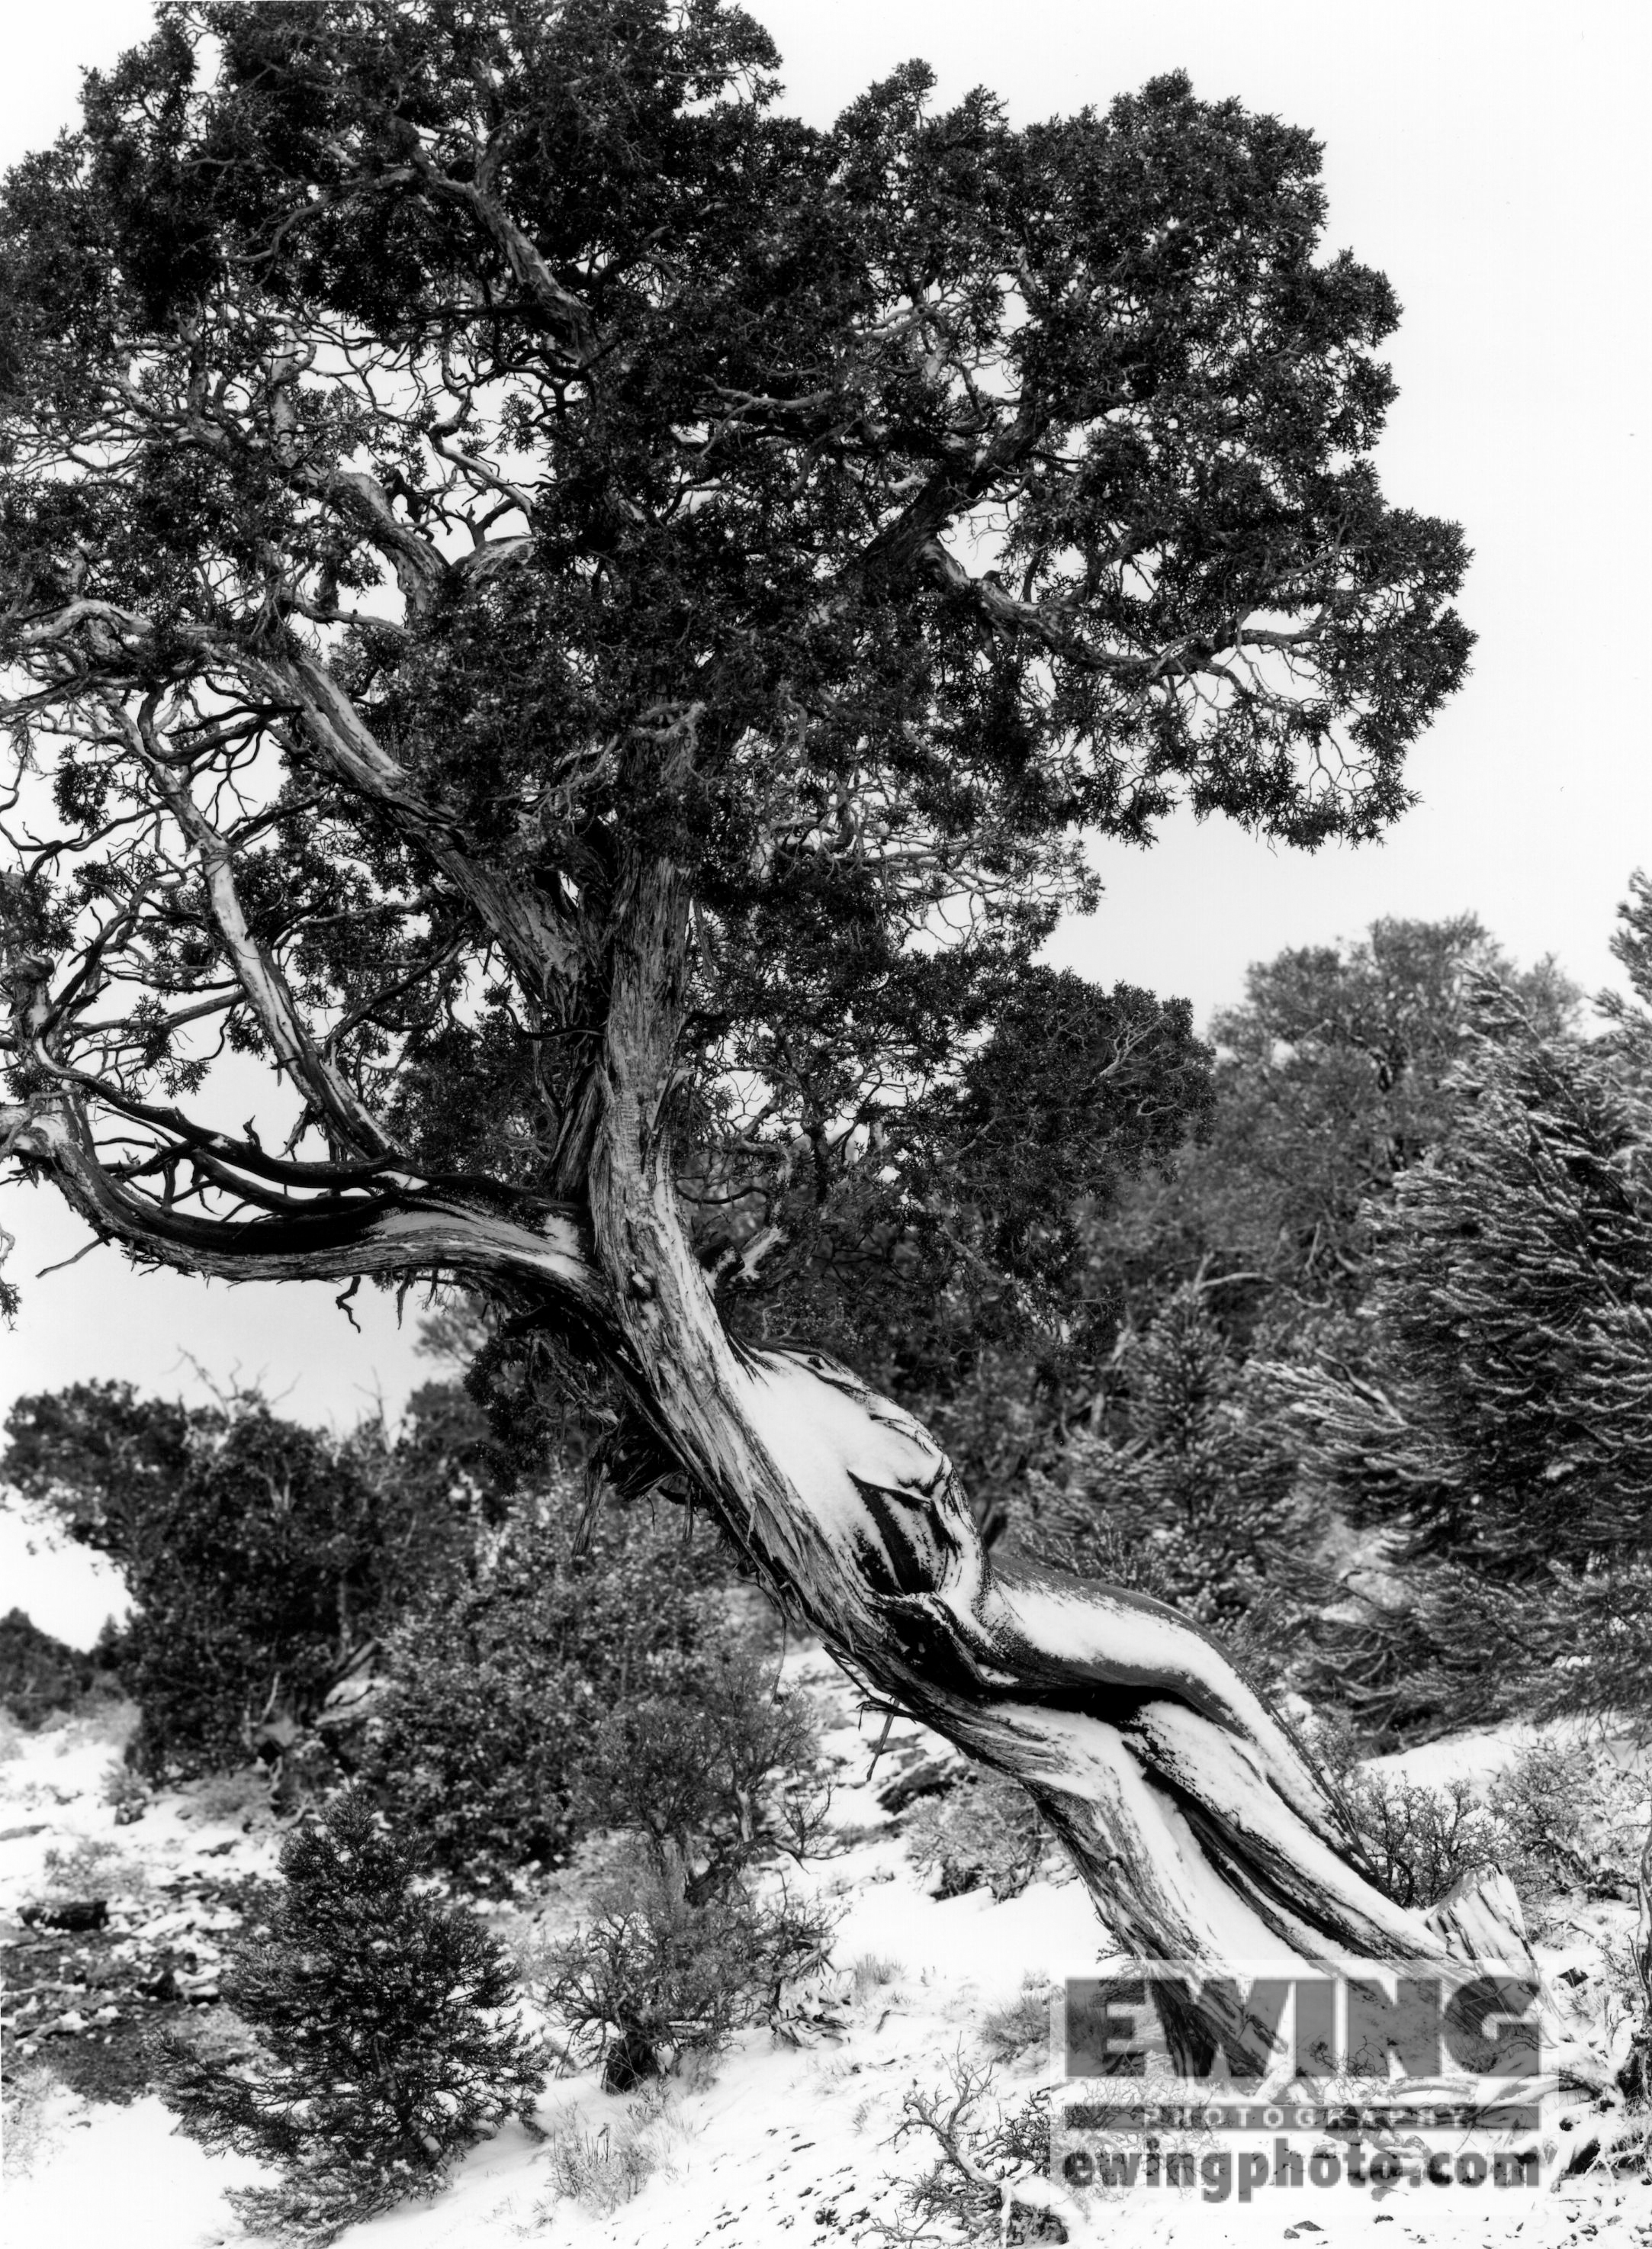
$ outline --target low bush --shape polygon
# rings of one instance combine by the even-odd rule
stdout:
[[[113,1810],[116,1825],[133,1825],[141,1819],[152,1799],[150,1787],[135,1768],[122,1758],[111,1762],[100,1789],[101,1799]]]
[[[231,2191],[229,2199],[250,2230],[325,2244],[349,2225],[409,2198],[433,2196],[453,2161],[512,2115],[530,2119],[549,2056],[518,2019],[518,1982],[503,1949],[471,1915],[418,1888],[415,1856],[387,1831],[360,1791],[348,1791],[289,1835],[261,1919],[230,1942],[222,1994],[254,2042],[251,2059],[237,2065],[197,2049],[176,2033],[160,2043],[163,2095],[183,2132],[212,2152],[235,2151],[274,2167],[278,2184]]]
[[[684,1867],[670,1845],[661,1854],[640,1843],[634,1856],[596,1895],[590,1920],[570,1936],[543,1945],[528,1961],[530,1984],[537,2001],[566,2032],[566,2058],[572,2067],[600,2066],[605,2090],[623,2093],[672,2068],[689,2052],[712,2058],[724,2049],[736,2029],[776,2013],[785,1984],[825,1964],[834,1924],[827,1915],[786,1896],[760,1900],[744,1881],[735,1881],[696,1902],[688,1896]]]
[[[990,2058],[1002,2067],[1011,2067],[1032,2053],[1050,2049],[1050,2005],[1054,1998],[1054,1986],[1038,1975],[1029,1975],[1008,2006],[994,2006],[983,2015],[977,2034]]]
[[[898,1984],[901,1973],[901,1964],[896,1960],[868,1952],[858,1957],[849,1964],[852,1998],[856,2006],[866,2007],[875,1995],[887,1994]]]
[[[1377,1888],[1401,1906],[1422,1910],[1438,1902],[1459,1880],[1498,1865],[1501,1834],[1495,1819],[1477,1800],[1470,1783],[1457,1778],[1439,1789],[1369,1769],[1361,1764],[1361,1744],[1346,1723],[1323,1721],[1309,1730],[1305,1741],[1326,1783],[1333,1813],[1347,1844]]]
[[[1486,1871],[1498,1863],[1501,1837],[1496,1821],[1477,1801],[1471,1784],[1459,1778],[1438,1788],[1368,1773],[1349,1784],[1343,1802],[1352,1815],[1351,1830],[1376,1886],[1402,1907],[1425,1909],[1439,1902],[1462,1879]]]
[[[1495,1867],[1509,1876],[1533,1926],[1540,1926],[1561,1897],[1625,1900],[1633,1896],[1649,1817],[1645,1771],[1621,1764],[1606,1743],[1575,1735],[1544,1738],[1525,1749],[1479,1792],[1463,1777],[1436,1788],[1363,1767],[1358,1739],[1346,1723],[1320,1723],[1306,1738],[1326,1778],[1342,1834],[1380,1888],[1402,1906],[1424,1909],[1440,1902],[1458,1881]]]
[[[557,1865],[599,1815],[593,1803],[578,1810],[575,1797],[616,1714],[638,1700],[655,1701],[665,1666],[726,1643],[731,1635],[722,1552],[701,1542],[685,1544],[681,1521],[655,1520],[645,1508],[608,1509],[585,1554],[574,1552],[583,1501],[570,1482],[525,1505],[462,1577],[423,1603],[387,1637],[384,1683],[367,1727],[360,1776],[398,1826],[425,1839],[437,1867],[478,1890],[506,1891],[524,1867]]]
[[[943,1899],[985,1886],[1000,1901],[1019,1895],[1039,1873],[1051,1840],[1032,1800],[1018,1785],[983,1767],[964,1767],[946,1794],[922,1799],[909,1815],[905,1831],[908,1851],[921,1869],[939,1874],[935,1895]]]
[[[595,2216],[607,2218],[637,2195],[660,2165],[661,2156],[655,2141],[659,2117],[643,2101],[633,2101],[618,2129],[607,2122],[594,2130],[575,2115],[554,2121],[548,2131],[543,2162],[554,2193],[537,2214],[545,2223],[552,2221],[557,2200],[574,2202]]]
[[[934,2093],[908,2093],[896,2142],[916,2132],[934,2141],[938,2155],[931,2169],[901,2189],[902,2223],[874,2220],[883,2240],[906,2246],[951,2243],[1013,2245],[1066,2241],[1070,2235],[1059,2211],[1067,2198],[1051,2178],[1050,2091],[1038,2089],[1016,2108],[1005,2112],[994,2095],[992,2068],[976,2068],[959,2057],[952,2063],[947,2085]]]
[[[144,1894],[149,1881],[141,1862],[117,1844],[101,1838],[82,1837],[66,1847],[49,1847],[44,1855],[44,1881],[38,1890],[38,1902],[50,1907],[80,1902],[108,1902],[118,1896]]]
[[[1561,1896],[1625,1901],[1633,1899],[1651,1809],[1646,1770],[1625,1769],[1604,1742],[1580,1736],[1562,1736],[1538,1740],[1492,1780],[1487,1794],[1488,1808],[1499,1830],[1501,1863],[1524,1899],[1541,1908]]]
[[[1001,2066],[1013,2066],[1034,2050],[1048,2051],[1051,2037],[1051,2011],[1055,1989],[1040,1977],[1029,1975],[1017,1998],[1002,2007],[989,2012],[983,2019],[977,2033],[991,2061]]]

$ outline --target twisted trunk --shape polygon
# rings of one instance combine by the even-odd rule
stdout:
[[[1263,1958],[1318,1966],[1459,1964],[1489,1940],[1471,1899],[1429,1921],[1394,1905],[1347,1860],[1319,1777],[1286,1730],[1206,1634],[1150,1598],[1036,1566],[997,1564],[984,1549],[947,1455],[910,1416],[822,1354],[744,1350],[724,1330],[681,1220],[668,1143],[676,1036],[686,980],[688,898],[674,870],[655,862],[635,870],[613,920],[604,1053],[589,1109],[584,1208],[511,1209],[489,1183],[422,1182],[370,1162],[311,1200],[233,1224],[184,1214],[99,1161],[75,1083],[36,1042],[46,1089],[0,1115],[6,1152],[56,1183],[99,1231],[151,1259],[234,1277],[311,1277],[443,1268],[532,1298],[614,1366],[664,1452],[680,1465],[761,1574],[866,1688],[1026,1788],[1067,1850],[1110,1931],[1133,1954],[1211,1967]],[[273,1180],[290,1168],[250,1144],[197,1135],[203,1158]],[[32,968],[14,987],[20,1043],[43,1003]],[[1601,2072],[1574,2052],[1565,2061],[1573,2083],[1599,2087]],[[1516,1909],[1498,1922],[1499,1958],[1519,1942]]]
[[[949,1459],[916,1420],[822,1354],[746,1351],[726,1334],[683,1229],[673,1185],[668,1128],[674,1029],[683,978],[685,907],[671,871],[654,867],[636,876],[614,953],[600,1122],[587,1180],[594,1257],[608,1281],[638,1406],[766,1579],[800,1610],[839,1661],[867,1688],[1027,1788],[1069,1853],[1106,1922],[1124,1947],[1149,1957],[1211,1963],[1284,1957],[1314,1964],[1441,1962],[1463,1956],[1460,1936],[1394,1904],[1347,1861],[1320,1778],[1278,1717],[1203,1632],[1155,1599],[1034,1565],[997,1563],[984,1547]]]

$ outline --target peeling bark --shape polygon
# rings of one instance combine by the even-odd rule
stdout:
[[[637,878],[615,953],[605,1077],[606,1110],[588,1182],[595,1256],[610,1282],[640,1409],[771,1585],[804,1615],[849,1675],[1026,1789],[1067,1851],[1114,1938],[1134,1955],[1211,1965],[1268,1957],[1333,1970],[1373,1964],[1447,1966],[1467,1957],[1463,1934],[1485,1922],[1470,1901],[1437,1922],[1398,1907],[1348,1862],[1320,1778],[1281,1722],[1204,1633],[1154,1599],[1036,1565],[1004,1566],[985,1550],[950,1461],[914,1418],[821,1353],[745,1351],[726,1335],[682,1227],[672,1184],[668,1118],[673,1029],[686,939],[681,891],[668,870]],[[1566,2081],[1595,2091],[1603,2080],[1592,2058],[1566,2048]]]

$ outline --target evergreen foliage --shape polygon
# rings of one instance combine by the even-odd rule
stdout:
[[[1402,1174],[1388,1205],[1374,1209],[1367,1295],[1359,1318],[1308,1365],[1272,1371],[1300,1433],[1304,1470],[1325,1501],[1384,1536],[1390,1587],[1360,1614],[1327,1622],[1321,1680],[1387,1725],[1439,1724],[1524,1707],[1599,1707],[1604,1671],[1643,1702],[1614,1640],[1645,1647],[1635,1596],[1652,1537],[1652,1145],[1646,1102],[1612,1049],[1550,1033],[1505,987],[1484,988],[1481,1020],[1453,1081],[1450,1121],[1427,1158]],[[1568,1647],[1560,1628],[1614,1607],[1617,1629]]]
[[[288,1836],[262,1922],[232,1942],[223,1998],[252,2033],[256,2053],[239,2067],[199,2056],[182,2039],[170,2043],[164,2095],[185,2134],[213,2152],[235,2151],[275,2167],[278,2184],[231,2191],[230,2199],[250,2229],[319,2243],[403,2200],[436,2193],[454,2160],[514,2115],[529,2119],[548,2062],[541,2043],[521,2028],[515,1975],[501,1947],[469,1913],[420,1888],[414,1856],[384,1828],[360,1792],[345,1792]]]
[[[818,130],[778,111],[778,53],[748,15],[709,0],[531,0],[502,11],[425,0],[179,0],[147,42],[88,80],[80,127],[13,171],[0,198],[2,661],[21,675],[35,771],[67,841],[24,863],[0,901],[13,972],[62,984],[45,1056],[17,1048],[17,1099],[88,1104],[73,1148],[18,1121],[17,1147],[135,1250],[196,1269],[453,1273],[510,1301],[497,1355],[555,1356],[564,1384],[600,1389],[604,1335],[563,1352],[567,1315],[422,1223],[437,1206],[521,1221],[584,1208],[627,917],[662,907],[672,966],[632,1033],[670,1048],[672,1170],[731,1324],[756,1338],[808,1327],[927,1398],[955,1395],[982,1340],[1083,1322],[1081,1222],[1204,1116],[1210,1088],[1186,1006],[1038,965],[1059,913],[1094,904],[1080,829],[1144,841],[1178,801],[1300,846],[1375,836],[1406,807],[1405,752],[1464,674],[1470,637],[1451,606],[1466,557],[1456,526],[1386,503],[1371,463],[1395,388],[1381,354],[1398,309],[1382,276],[1321,246],[1325,205],[1313,136],[1166,75],[1101,108],[1020,130],[984,89],[942,112],[926,66],[908,64]],[[188,1117],[216,1039],[288,1072],[303,1105],[288,1156]],[[130,1035],[111,1044],[98,1014],[122,977],[145,992]],[[959,561],[991,523],[987,567]]]
[[[50,1714],[72,1709],[91,1686],[98,1668],[94,1656],[72,1648],[36,1626],[24,1610],[15,1606],[0,1618],[0,1706],[24,1725],[35,1725]]]
[[[579,1760],[572,1812],[581,1829],[624,1831],[643,1838],[658,1864],[680,1867],[689,1906],[731,1888],[754,1863],[782,1854],[801,1859],[818,1840],[824,1803],[806,1778],[819,1751],[814,1712],[806,1697],[778,1690],[775,1665],[750,1645],[709,1638],[690,1652],[668,1651],[649,1659],[643,1675],[596,1726]]]
[[[522,1501],[503,1530],[387,1633],[383,1689],[375,1702],[361,1772],[401,1830],[421,1835],[435,1865],[474,1888],[503,1888],[525,1867],[559,1864],[586,1826],[575,1799],[607,1726],[628,1723],[638,1703],[653,1703],[692,1658],[706,1661],[733,1638],[726,1560],[710,1539],[686,1540],[681,1517],[655,1517],[648,1506],[605,1510],[583,1554],[574,1550],[585,1509],[566,1482]]]
[[[1390,1206],[1375,1214],[1359,1366],[1331,1360],[1290,1386],[1310,1466],[1360,1522],[1396,1525],[1407,1558],[1447,1556],[1492,1579],[1532,1580],[1550,1561],[1580,1569],[1591,1556],[1648,1547],[1652,1516],[1652,1114],[1604,1054],[1544,1035],[1511,996],[1486,994],[1487,1023],[1457,1083],[1457,1114],[1428,1159],[1402,1177]]]
[[[997,1901],[1018,1895],[1041,1870],[1049,1848],[1050,1834],[1031,1799],[1016,1783],[985,1768],[966,1767],[943,1793],[921,1800],[909,1815],[905,1828],[907,1849],[916,1865],[938,1877],[936,1895],[944,1899],[984,1887]]]
[[[1086,1575],[1121,1578],[1170,1602],[1212,1629],[1232,1630],[1248,1620],[1259,1627],[1278,1592],[1299,1589],[1311,1556],[1312,1533],[1293,1498],[1295,1462],[1282,1432],[1253,1410],[1244,1370],[1196,1287],[1176,1292],[1145,1331],[1128,1338],[1115,1361],[1115,1391],[1100,1427],[1077,1427],[1048,1468],[1034,1473],[1020,1527],[1034,1547]]]
[[[432,1393],[415,1401],[407,1439],[393,1447],[373,1424],[341,1441],[277,1416],[255,1393],[204,1407],[139,1397],[129,1384],[94,1381],[19,1400],[8,1419],[3,1475],[21,1496],[116,1565],[134,1604],[116,1645],[121,1682],[141,1711],[134,1756],[145,1772],[190,1775],[243,1764],[261,1742],[272,1756],[297,1737],[354,1655],[422,1586],[448,1570],[470,1537],[469,1496],[433,1468],[424,1434]]]
[[[1532,1024],[1546,1035],[1565,1032],[1575,1017],[1578,996],[1550,960],[1520,973],[1471,913],[1432,922],[1385,917],[1350,945],[1289,949],[1247,971],[1244,1002],[1216,1014],[1210,1031],[1217,1053],[1211,1124],[1169,1174],[1126,1188],[1120,1220],[1100,1229],[1097,1248],[1140,1324],[1166,1292],[1196,1277],[1212,1291],[1230,1331],[1260,1327],[1275,1343],[1326,1307],[1347,1310],[1365,1288],[1365,1208],[1385,1201],[1399,1175],[1438,1139],[1453,1111],[1449,1082],[1477,1029],[1474,995],[1491,976],[1520,995]]]

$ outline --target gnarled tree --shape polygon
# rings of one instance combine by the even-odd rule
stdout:
[[[1374,353],[1396,315],[1385,280],[1345,255],[1323,259],[1317,147],[1306,134],[1164,78],[1103,113],[1015,130],[984,93],[936,114],[913,65],[818,131],[779,111],[767,36],[716,0],[282,0],[162,8],[153,40],[86,86],[83,127],[10,175],[0,217],[0,609],[16,764],[3,911],[12,1041],[5,1152],[134,1256],[224,1277],[440,1276],[496,1299],[511,1338],[609,1401],[616,1471],[689,1490],[866,1686],[1032,1789],[1118,1932],[1158,1954],[1413,1952],[1428,1940],[1340,1854],[1313,1772],[1210,1638],[1149,1599],[989,1557],[946,1457],[915,1420],[822,1351],[780,1345],[739,1309],[775,1276],[946,1293],[984,1323],[1059,1317],[1077,1204],[1176,1139],[1203,1086],[1185,1008],[1050,975],[1035,955],[1060,911],[1088,903],[1080,832],[1143,841],[1179,798],[1297,846],[1373,836],[1406,806],[1402,753],[1464,671],[1457,530],[1385,504],[1369,460],[1392,387]],[[291,1107],[286,1137],[209,1122],[220,1055],[264,1062]]]

